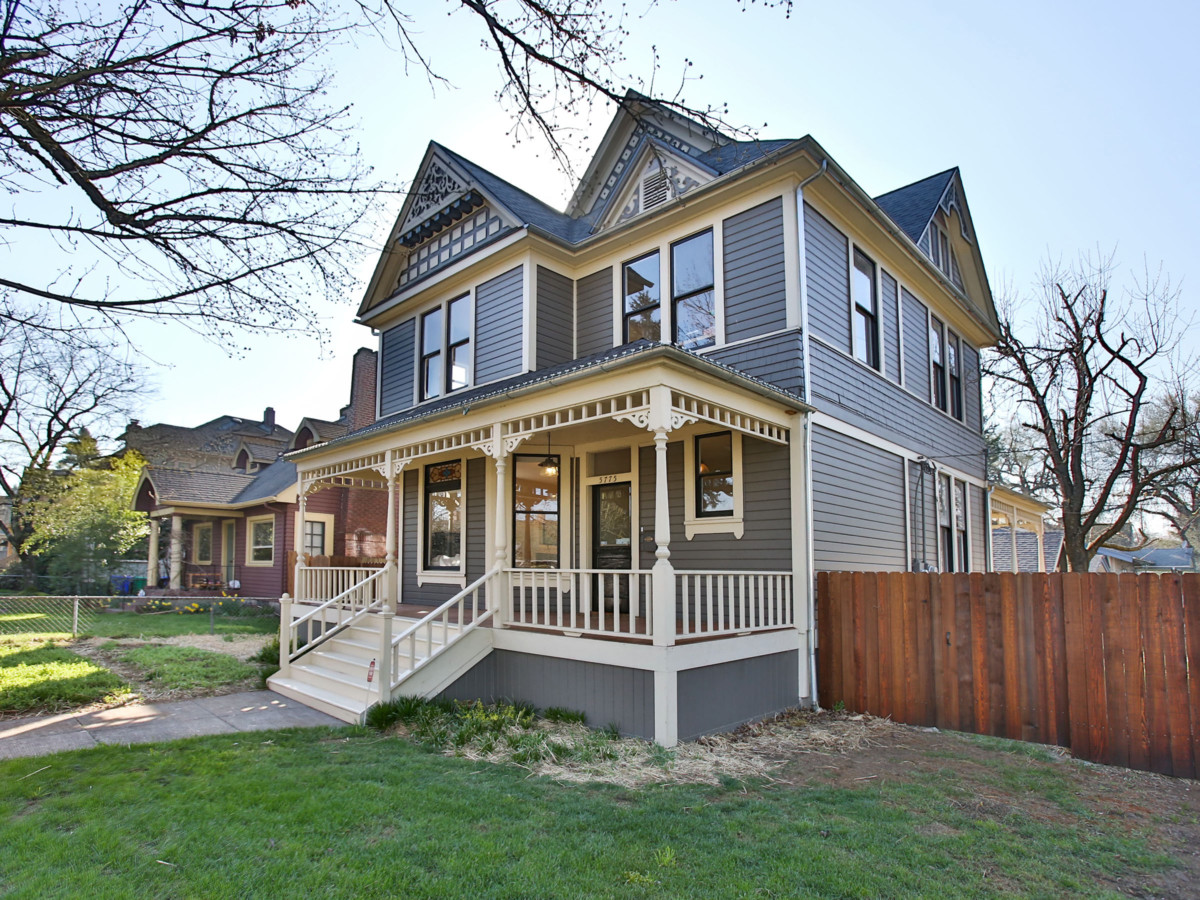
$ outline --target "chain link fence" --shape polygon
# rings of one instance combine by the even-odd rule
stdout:
[[[119,599],[108,596],[0,596],[0,636],[31,634],[69,634],[76,636],[92,632],[98,619]],[[208,618],[208,633],[214,633],[217,622],[237,618],[266,618],[278,622],[279,608],[276,598],[185,597],[174,596],[137,598],[132,613],[138,615],[185,615]]]

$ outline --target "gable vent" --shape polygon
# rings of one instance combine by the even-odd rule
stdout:
[[[666,172],[661,167],[659,170],[645,177],[642,184],[643,209],[648,211],[661,205],[669,199],[670,187]]]

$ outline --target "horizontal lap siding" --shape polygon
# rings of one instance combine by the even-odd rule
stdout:
[[[855,361],[814,340],[809,347],[811,356],[812,402],[818,409],[879,436],[911,448],[964,472],[982,478],[984,474],[982,436]]]
[[[480,699],[488,703],[503,700],[528,702],[540,708],[557,707],[584,712],[592,728],[615,723],[623,735],[650,739],[654,738],[654,676],[652,671],[502,650],[495,650],[443,692],[443,696],[464,701]]]
[[[981,382],[979,369],[980,359],[978,351],[963,341],[961,345],[962,349],[961,358],[965,413],[965,421],[973,429],[982,431],[981,388]]]
[[[708,352],[707,358],[731,367],[799,396],[803,395],[804,378],[802,334],[798,329]]]
[[[968,485],[970,514],[970,539],[971,571],[982,572],[987,571],[987,551],[985,527],[987,520],[987,499],[984,489],[974,485]]]
[[[902,571],[906,569],[903,468],[903,460],[899,457],[817,425],[813,430],[812,462],[814,562],[817,570]]]
[[[577,357],[583,357],[609,349],[613,346],[613,271],[610,267],[580,279],[577,284],[577,308],[576,323]]]
[[[418,585],[417,576],[421,551],[417,544],[418,530],[418,517],[422,514],[421,505],[419,478],[423,473],[423,467],[416,470],[404,471],[403,476],[404,491],[401,523],[402,535],[402,572],[401,595],[402,602],[430,605],[437,605],[453,596],[462,589],[457,585],[437,584]],[[468,537],[469,541],[471,494],[473,490],[484,491],[484,484],[472,485],[468,470]]]
[[[889,273],[881,270],[881,299],[880,297],[884,367],[884,372],[893,381],[900,383],[900,347],[897,302],[898,285]]]
[[[930,384],[927,307],[906,290],[902,290],[904,357],[904,383],[906,388],[917,396],[927,401],[930,399]]]
[[[408,409],[414,404],[415,351],[415,320],[409,320],[384,332],[381,339],[380,380],[380,417],[385,416]]]
[[[522,368],[523,268],[519,266],[479,286],[476,290],[475,331],[475,384],[482,384],[520,373]]]
[[[804,208],[807,293],[809,326],[814,334],[825,338],[841,349],[850,352],[848,246],[846,236],[806,203]]]
[[[667,462],[671,536],[671,562],[678,570],[791,570],[791,492],[789,482],[789,454],[787,448],[743,436],[743,536],[739,540],[731,534],[696,534],[690,541],[685,538],[684,521],[683,446],[681,442],[669,443]],[[655,487],[655,452],[653,447],[643,447],[639,459],[639,516],[644,538],[641,542],[640,564],[645,570],[653,567],[655,546],[653,539]]]
[[[783,329],[787,323],[782,198],[776,198],[725,220],[723,224],[724,264],[724,299],[726,340],[732,342]]]
[[[680,740],[690,740],[709,733],[729,731],[740,725],[798,705],[799,699],[799,651],[789,651],[681,671],[678,675],[678,732]]]
[[[537,305],[535,314],[537,341],[537,367],[542,368],[566,362],[573,358],[574,312],[572,280],[542,266],[537,266]]]
[[[486,551],[486,460],[481,458],[467,460],[466,467],[468,488],[466,502],[466,575],[468,584],[481,577],[487,569],[490,558]]]

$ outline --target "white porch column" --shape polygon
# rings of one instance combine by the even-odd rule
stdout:
[[[147,572],[147,588],[157,588],[159,579],[159,546],[160,528],[159,519],[151,518],[149,522],[149,542]]]
[[[1009,514],[1012,561],[1011,569],[1013,573],[1018,573],[1020,570],[1018,557],[1017,534],[1019,523],[1016,507],[1014,505],[1010,510]]]
[[[386,453],[387,497],[387,508],[385,538],[385,595],[382,609],[378,674],[379,678],[379,702],[388,702],[391,698],[390,693],[393,679],[392,662],[392,644],[395,609],[399,602],[396,560],[396,468],[394,462],[394,450],[389,449]]]
[[[1036,571],[1041,572],[1046,572],[1044,549],[1044,521],[1039,517],[1035,526],[1037,538],[1038,567]]]
[[[174,590],[180,590],[181,586],[182,564],[182,521],[182,516],[174,515],[171,519],[171,527],[169,549],[169,589]]]
[[[508,485],[507,469],[508,455],[504,452],[500,428],[498,423],[494,426],[495,468],[495,506],[493,567],[498,571],[494,583],[496,597],[492,597],[490,591],[487,602],[493,613],[493,627],[506,627],[510,593],[507,576],[503,573],[508,563],[509,544]]]
[[[292,596],[294,600],[301,600],[305,599],[302,589],[302,573],[305,567],[304,555],[303,551],[305,526],[307,486],[304,478],[300,476],[298,488],[298,508],[296,526],[294,538],[294,549],[296,553]],[[247,532],[247,542],[251,542],[251,535]]]
[[[675,644],[676,617],[675,612],[675,579],[674,568],[670,561],[670,538],[669,499],[667,475],[667,454],[668,432],[664,429],[656,429],[655,434],[655,520],[654,533],[656,561],[652,570],[652,605],[653,643],[661,647]]]

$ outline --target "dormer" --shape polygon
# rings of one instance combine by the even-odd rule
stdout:
[[[697,159],[680,153],[656,138],[646,138],[642,142],[632,165],[628,169],[629,177],[622,180],[621,188],[611,204],[599,230],[618,225],[642,215],[650,213],[711,180],[717,173]]]

